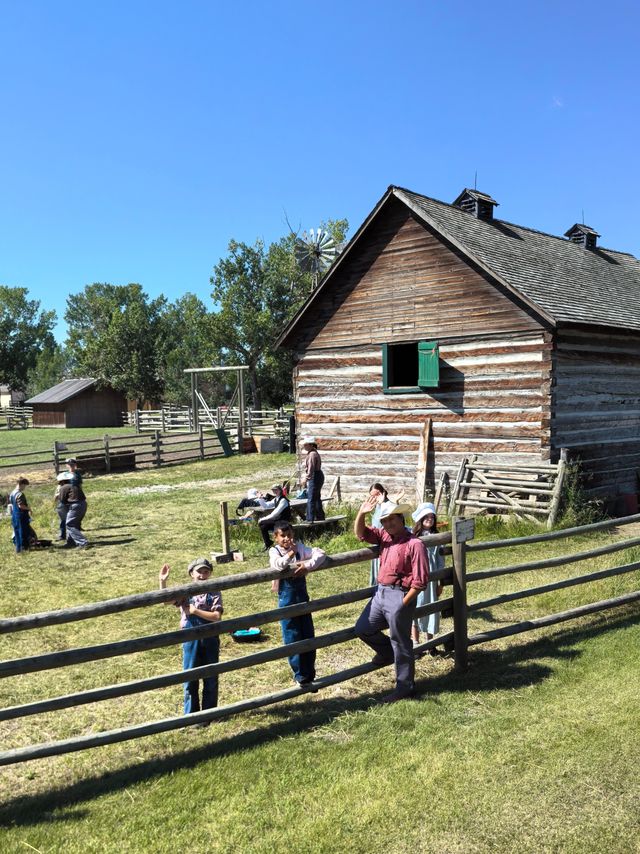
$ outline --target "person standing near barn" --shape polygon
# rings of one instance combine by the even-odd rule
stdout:
[[[31,536],[30,518],[29,516],[30,510],[26,496],[24,492],[24,488],[29,485],[29,480],[21,475],[16,482],[16,486],[9,496],[9,501],[11,508],[11,517],[14,534],[13,539],[17,554],[23,551],[29,549]]]
[[[66,521],[66,531],[67,541],[64,548],[71,548],[75,547],[86,548],[90,545],[81,528],[81,524],[87,509],[86,497],[80,484],[71,477],[68,481],[60,487],[59,502],[67,508]]]
[[[317,443],[315,437],[307,436],[302,439],[303,448],[307,454],[305,461],[305,474],[301,484],[307,491],[306,521],[325,520],[325,515],[322,504],[321,492],[324,481],[324,476],[321,466],[321,459],[317,449]]]
[[[411,634],[418,594],[428,585],[429,579],[427,557],[421,541],[405,527],[404,515],[411,511],[410,506],[386,502],[380,515],[381,531],[366,525],[364,516],[376,507],[376,498],[369,495],[358,511],[354,524],[354,533],[360,540],[379,547],[380,566],[376,593],[358,619],[355,628],[356,635],[375,651],[372,663],[380,665],[395,663],[396,685],[394,691],[383,698],[381,702],[390,703],[413,696],[415,689],[414,682],[415,664]],[[389,637],[381,630],[389,628]]]

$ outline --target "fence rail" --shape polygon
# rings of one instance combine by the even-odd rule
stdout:
[[[33,411],[31,407],[17,406],[11,406],[7,407],[0,407],[0,429],[25,429],[33,426]]]
[[[94,473],[107,473],[141,468],[177,464],[183,462],[228,456],[238,449],[237,437],[229,437],[224,430],[206,430],[201,428],[198,432],[165,434],[157,430],[152,433],[110,436],[106,433],[103,437],[62,441],[54,441],[52,449],[2,455],[0,459],[0,469],[19,469],[38,468],[51,465],[57,474],[63,466],[65,459],[71,456],[76,457],[82,470]]]
[[[603,523],[507,541],[467,544],[473,536],[473,520],[453,519],[453,531],[422,539],[430,545],[442,545],[453,563],[433,576],[452,588],[453,595],[417,609],[416,616],[437,612],[453,613],[453,631],[442,634],[416,647],[416,654],[440,645],[454,649],[457,668],[464,668],[469,647],[578,618],[585,615],[640,602],[640,590],[563,611],[467,636],[468,615],[504,603],[639,570],[640,560],[610,568],[468,603],[467,585],[501,575],[556,566],[637,546],[638,538],[574,554],[480,572],[466,573],[467,552],[545,541],[626,525],[640,520],[639,514]],[[299,604],[228,619],[194,629],[180,630],[0,662],[0,678],[94,661],[180,643],[193,638],[214,636],[303,614],[319,612],[368,598],[375,588],[362,588]],[[0,753],[0,766],[123,741],[221,718],[290,699],[308,691],[316,691],[376,670],[381,666],[368,662],[316,679],[313,684],[280,690],[188,716],[173,717],[104,732],[69,738],[61,741],[32,745]],[[303,641],[196,668],[78,692],[1,709],[0,720],[8,720],[152,690],[190,680],[251,667],[313,649],[320,649],[350,641],[356,636],[352,625]],[[236,589],[282,577],[279,571],[268,569],[223,577],[212,581],[159,590],[59,610],[0,620],[0,634],[31,630],[148,607],[215,589]],[[378,554],[375,547],[329,556],[326,563],[313,571],[320,572],[369,560]]]
[[[176,432],[193,431],[195,422],[193,410],[190,406],[167,406],[153,410],[135,410],[123,413],[123,423],[134,427],[138,433],[157,430],[164,432]],[[249,437],[273,437],[287,440],[289,436],[289,421],[294,412],[292,408],[252,410],[246,409],[244,418],[245,434]],[[211,409],[200,407],[198,411],[198,423],[208,428],[223,429],[231,436],[236,435],[240,420],[238,407],[219,407]]]

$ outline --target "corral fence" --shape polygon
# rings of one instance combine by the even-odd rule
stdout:
[[[8,407],[0,407],[0,429],[25,429],[33,426],[33,411],[31,407],[19,406],[12,406]]]
[[[469,648],[501,638],[541,628],[640,601],[640,590],[538,618],[471,635],[467,634],[469,613],[512,601],[636,571],[640,566],[638,561],[603,570],[469,603],[467,597],[468,586],[481,580],[538,569],[562,566],[639,546],[640,538],[631,538],[594,549],[536,561],[466,573],[466,561],[469,551],[493,550],[587,534],[640,521],[640,514],[582,527],[502,541],[470,543],[474,533],[474,519],[452,519],[452,531],[425,538],[429,545],[442,545],[450,565],[433,576],[451,588],[451,595],[416,610],[418,616],[438,611],[453,616],[453,629],[416,647],[417,654],[440,645],[453,650],[458,670],[465,670]],[[0,662],[0,679],[85,663],[94,671],[96,661],[182,643],[187,640],[226,633],[276,622],[282,619],[335,608],[369,598],[375,588],[367,587],[280,609],[269,610],[190,629],[132,638],[112,643],[69,649]],[[318,678],[309,685],[287,688],[185,716],[167,718],[118,729],[16,748],[0,753],[1,766],[129,740],[218,719],[292,699],[310,691],[318,691],[374,671],[380,667],[369,662]],[[313,649],[323,649],[355,639],[353,624],[311,639],[192,669],[102,687],[0,709],[0,722],[139,693],[256,666]],[[29,631],[153,606],[213,589],[228,590],[263,583],[282,576],[279,572],[268,569],[228,576],[207,582],[142,593],[66,609],[0,620],[0,634]],[[325,564],[314,571],[330,571],[337,567],[368,561],[378,553],[376,548],[367,548],[330,556]]]
[[[238,407],[218,407],[210,409],[198,408],[197,422],[194,418],[194,412],[192,406],[179,406],[165,405],[159,409],[151,410],[134,410],[123,413],[123,423],[135,427],[136,432],[141,432],[159,430],[163,432],[182,431],[193,431],[196,422],[208,428],[225,429],[230,436],[236,436],[240,422],[240,413]],[[289,440],[290,421],[294,408],[282,408],[276,409],[245,409],[244,425],[245,435],[249,437],[263,437],[281,438],[285,442]]]
[[[119,435],[67,441],[54,441],[52,449],[4,455],[0,459],[0,469],[18,469],[25,470],[52,465],[57,474],[64,465],[65,459],[75,456],[82,471],[94,473],[106,473],[176,464],[231,455],[238,449],[237,438],[229,437],[224,430],[207,430],[200,428],[196,433],[164,434],[158,431],[146,434]]]

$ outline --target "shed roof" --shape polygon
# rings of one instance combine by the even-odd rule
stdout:
[[[569,240],[497,219],[482,220],[454,205],[439,201],[396,186],[390,186],[385,194],[308,300],[281,335],[278,344],[285,342],[293,329],[322,292],[329,288],[331,280],[349,255],[353,252],[360,237],[392,196],[399,199],[421,220],[433,229],[446,241],[454,245],[471,261],[479,265],[485,272],[522,298],[553,325],[560,323],[577,323],[640,331],[640,261],[630,254],[602,248],[586,249]]]
[[[76,396],[82,392],[96,384],[96,379],[90,378],[78,378],[65,380],[26,401],[27,404],[48,403],[62,403]]]

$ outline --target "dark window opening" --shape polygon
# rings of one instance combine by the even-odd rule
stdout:
[[[421,341],[404,344],[383,344],[383,383],[384,391],[391,393],[395,392],[408,391],[419,392],[425,388],[439,387],[439,350],[437,341]]]
[[[416,343],[409,344],[389,345],[387,357],[388,359],[388,387],[410,387],[418,385],[418,351]]]

